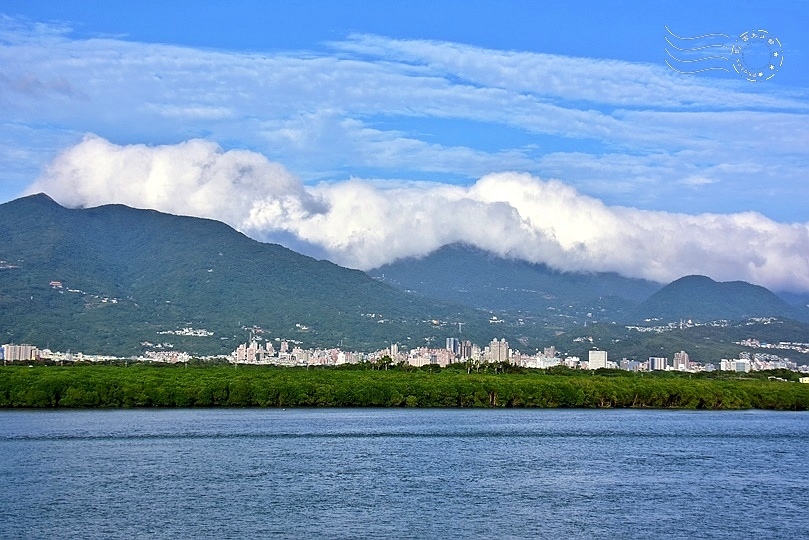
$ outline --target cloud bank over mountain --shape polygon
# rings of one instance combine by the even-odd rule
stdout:
[[[67,206],[93,206],[114,203],[221,220],[257,239],[307,245],[341,265],[367,270],[403,257],[420,256],[449,243],[464,242],[500,255],[542,263],[563,271],[614,271],[623,275],[666,282],[688,274],[704,274],[718,280],[746,280],[776,290],[809,291],[809,223],[779,223],[755,212],[693,215],[609,205],[557,180],[545,180],[527,173],[503,172],[485,175],[468,186],[426,182],[396,182],[360,178],[306,185],[283,166],[258,153],[244,150],[223,150],[218,144],[198,138],[171,146],[118,145],[90,134],[83,141],[60,154],[27,192],[43,191]]]

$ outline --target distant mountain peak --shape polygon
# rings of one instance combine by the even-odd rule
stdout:
[[[245,327],[260,327],[275,336],[295,338],[320,346],[344,342],[360,349],[377,348],[394,341],[406,343],[424,321],[458,319],[468,322],[464,330],[471,334],[475,325],[487,329],[486,314],[402,293],[360,272],[308,257],[276,244],[266,244],[251,239],[222,222],[139,209],[117,204],[84,209],[66,209],[44,194],[34,194],[0,205],[0,261],[8,261],[0,271],[0,324],[5,342],[49,344],[54,348],[132,355],[158,343],[160,332],[190,326],[215,331],[215,336],[189,338],[181,345],[172,337],[172,346],[187,346],[191,352],[226,354],[246,335]],[[51,283],[64,284],[64,288],[54,289]]]
[[[679,278],[671,282],[671,284],[680,283],[678,284],[693,283],[719,283],[708,276],[696,274],[691,274]]]
[[[665,286],[640,305],[638,311],[640,317],[674,320],[684,318],[696,319],[704,321],[725,319],[730,320],[739,320],[759,316],[777,316],[793,318],[800,317],[796,310],[786,302],[764,287],[741,281],[720,282],[703,275],[689,275],[680,278]]]
[[[27,202],[45,204],[55,206],[62,206],[44,192],[39,193],[33,194],[26,196],[20,198],[13,202],[18,203],[23,202]]]

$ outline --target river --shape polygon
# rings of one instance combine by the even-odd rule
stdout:
[[[0,411],[0,530],[3,538],[548,538],[558,539],[639,538],[809,538],[809,413],[750,411],[361,409],[169,409],[165,410]]]

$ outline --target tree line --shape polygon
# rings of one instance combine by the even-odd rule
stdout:
[[[73,366],[8,366],[0,368],[0,408],[120,408],[143,407],[488,407],[563,408],[644,408],[809,410],[809,385],[764,378],[726,379],[626,375],[609,372],[585,372],[558,370],[522,372],[501,367],[478,372],[464,368],[448,369],[372,369],[363,367],[316,369],[255,366],[170,366],[136,365],[122,366],[77,365]]]

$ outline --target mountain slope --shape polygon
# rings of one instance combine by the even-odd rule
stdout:
[[[268,337],[298,339],[309,345],[343,345],[360,349],[381,346],[394,339],[406,343],[408,336],[442,335],[429,320],[436,319],[468,320],[469,329],[486,327],[486,316],[472,310],[463,310],[400,292],[360,272],[303,256],[281,246],[256,242],[220,222],[113,205],[87,209],[66,209],[41,193],[0,205],[0,303],[0,343],[28,342],[57,348],[131,355],[160,342],[170,342],[177,348],[203,353],[226,353],[248,337],[244,327],[260,326]],[[170,333],[187,326],[214,332],[214,337],[182,337]]]
[[[494,310],[539,314],[560,313],[570,317],[602,314],[605,319],[622,319],[624,314],[661,288],[660,284],[638,279],[626,278],[613,273],[565,273],[554,271],[544,265],[505,259],[466,245],[455,244],[445,246],[422,258],[403,259],[371,271],[370,274],[385,282],[405,290],[411,290],[426,296]]]
[[[377,278],[304,256],[277,245],[259,243],[218,222],[113,205],[87,209],[66,209],[41,194],[0,205],[0,343],[30,343],[55,349],[124,355],[169,348],[200,354],[225,354],[247,339],[249,328],[262,327],[264,337],[300,340],[304,346],[334,346],[368,351],[396,341],[405,348],[422,345],[441,346],[445,337],[462,337],[482,345],[500,336],[524,351],[553,344],[577,352],[577,337],[597,337],[602,328],[607,332],[603,346],[625,346],[624,355],[647,349],[645,340],[626,334],[620,325],[590,324],[651,317],[690,318],[698,320],[739,319],[749,316],[797,317],[794,310],[765,289],[741,282],[722,284],[700,276],[685,277],[661,289],[659,285],[609,274],[560,274],[541,266],[498,258],[465,246],[448,246],[423,259],[403,260],[375,271]],[[214,333],[200,336],[177,335],[185,326]],[[456,305],[423,297],[430,294]],[[400,291],[385,283],[418,293]]]
[[[705,321],[724,319],[731,320],[741,320],[753,317],[783,317],[804,319],[805,315],[765,288],[740,281],[726,282],[717,282],[705,276],[694,275],[683,277],[664,287],[645,301],[638,307],[637,316],[643,318],[657,318],[665,320],[690,319]]]

